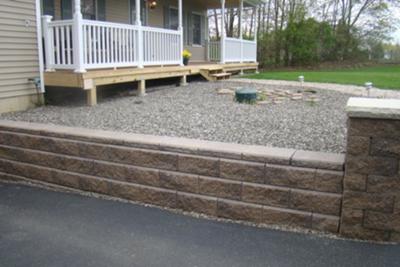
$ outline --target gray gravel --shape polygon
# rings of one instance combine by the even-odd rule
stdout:
[[[0,115],[0,119],[5,119],[85,127],[90,128],[158,135],[181,137],[245,144],[252,144],[341,153],[345,151],[346,121],[345,106],[349,95],[334,91],[316,90],[321,101],[314,105],[304,102],[287,101],[281,104],[259,105],[240,104],[233,102],[232,96],[224,95],[217,95],[216,90],[222,86],[226,88],[235,88],[245,85],[238,82],[213,83],[199,82],[193,82],[187,87],[163,86],[142,98],[131,96],[107,98],[100,102],[96,107],[76,106],[46,106],[27,111]],[[298,90],[292,86],[268,85],[269,89]],[[262,88],[267,85],[253,84],[254,87]]]

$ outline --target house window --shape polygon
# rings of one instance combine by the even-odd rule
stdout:
[[[81,0],[81,12],[84,19],[95,20],[105,20],[105,0]],[[71,19],[73,16],[73,0],[62,0],[61,3],[61,13],[62,19]]]
[[[192,33],[193,39],[192,43],[196,45],[201,45],[202,35],[201,24],[201,15],[197,14],[192,14]]]
[[[64,20],[68,19],[72,19],[73,9],[73,0],[62,0],[61,3],[61,18]]]
[[[146,0],[142,0],[141,3],[141,21],[142,25],[146,25],[147,23],[147,2]],[[130,19],[131,24],[135,24],[136,22],[136,0],[130,0],[130,6],[129,4],[130,12]]]
[[[96,20],[96,4],[95,0],[81,0],[81,11],[84,19],[95,20]]]
[[[169,8],[169,29],[177,30],[179,26],[179,16],[178,9],[174,8]]]
[[[54,0],[42,0],[42,14],[45,15],[49,15],[54,17],[55,13],[54,4]]]

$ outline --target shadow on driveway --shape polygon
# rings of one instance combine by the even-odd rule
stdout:
[[[19,185],[0,184],[0,266],[164,266],[200,266],[327,266],[400,266],[400,246],[373,244],[324,238],[317,236],[263,229],[232,223],[227,223],[189,217],[154,208],[66,193],[48,191],[43,189]]]

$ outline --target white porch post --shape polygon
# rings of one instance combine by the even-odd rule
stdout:
[[[243,0],[240,0],[240,7],[239,14],[240,12],[239,19],[239,26],[238,24],[239,30],[240,48],[240,63],[243,63],[243,31],[242,27],[243,11]],[[241,70],[241,74],[243,74],[243,70]]]
[[[254,30],[255,31],[254,34],[254,39],[256,50],[256,57],[254,62],[257,62],[258,46],[257,47],[258,31],[258,5],[254,7],[255,17],[254,15],[255,20],[254,25],[255,25]]]
[[[52,17],[53,16],[46,15],[42,17],[43,36],[44,40],[45,57],[46,61],[46,69],[45,67],[46,72],[49,72],[54,71],[54,40],[53,31],[49,26],[50,21],[51,23]]]
[[[178,0],[178,6],[179,10],[178,11],[179,17],[179,21],[178,30],[180,33],[180,54],[181,56],[184,49],[183,29],[183,0]],[[183,61],[182,59],[180,65],[183,66]]]
[[[75,0],[73,20],[73,38],[74,58],[75,72],[81,73],[86,72],[85,68],[84,67],[84,55],[83,46],[84,48],[83,39],[82,23],[83,17],[81,11],[81,1],[79,0]]]
[[[139,68],[143,68],[144,47],[143,46],[143,31],[141,19],[141,0],[136,0],[135,5],[136,3],[136,10],[135,8],[136,15],[136,19],[135,23],[138,27],[138,66]]]
[[[225,64],[225,55],[226,45],[225,38],[226,40],[225,25],[225,0],[221,0],[221,39],[221,58],[220,62],[221,64]]]

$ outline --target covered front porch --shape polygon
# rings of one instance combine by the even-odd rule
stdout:
[[[230,7],[239,7],[242,15],[243,7],[251,4],[256,8],[259,1],[250,0],[226,0],[190,1],[178,0],[174,3],[168,3],[168,17],[164,14],[164,28],[144,25],[157,24],[154,18],[151,20],[142,18],[149,16],[143,11],[148,9],[148,5],[158,3],[154,1],[132,0],[135,4],[132,24],[100,21],[98,16],[93,16],[93,19],[87,19],[88,15],[83,16],[81,0],[74,0],[72,19],[65,19],[55,20],[49,15],[43,15],[43,36],[45,51],[46,71],[61,70],[72,70],[76,72],[83,72],[92,69],[131,67],[182,65],[182,50],[187,49],[193,49],[194,53],[203,53],[205,57],[198,56],[196,60],[223,63],[234,62],[238,63],[247,62],[256,62],[257,42],[254,34],[254,40],[243,40],[242,26],[238,38],[227,37],[225,32],[224,19],[220,19],[221,27],[221,32],[219,40],[210,40],[208,22],[204,16],[209,8],[217,8],[221,9],[221,17],[225,17],[225,8]],[[193,17],[189,21],[198,19],[198,23],[194,22],[184,23],[183,9],[184,5],[197,11],[190,14],[199,14],[199,18]],[[194,29],[194,25],[198,25],[199,29]],[[144,10],[142,4],[146,5]],[[197,38],[193,36],[201,35]],[[191,41],[187,41],[189,37]]]
[[[186,1],[182,0],[168,1],[127,0],[130,4],[130,18],[117,19],[111,15],[107,16],[107,8],[102,13],[102,19],[112,18],[112,22],[99,20],[98,15],[88,16],[86,9],[82,3],[87,0],[69,0],[73,6],[73,14],[71,18],[65,20],[66,14],[53,17],[45,14],[42,22],[46,73],[45,74],[45,86],[82,88],[87,91],[89,105],[96,105],[96,86],[136,81],[139,82],[139,94],[145,95],[145,80],[175,77],[181,77],[181,84],[186,84],[186,76],[200,74],[209,80],[213,80],[212,75],[230,72],[242,72],[246,70],[257,70],[257,42],[255,33],[253,40],[243,40],[242,27],[238,26],[238,38],[227,37],[224,25],[225,9],[231,7],[239,8],[239,13],[243,14],[243,8],[256,8],[260,0],[228,0]],[[207,9],[220,9],[220,26],[221,32],[219,38],[210,38],[207,14]],[[197,55],[190,66],[184,66],[182,58],[182,52],[185,48]],[[157,11],[162,18],[163,23],[156,19],[155,13],[146,13],[150,5],[162,5],[163,12]],[[117,24],[116,20],[128,22]],[[193,25],[199,25],[196,30]],[[197,19],[198,23],[192,22]]]

